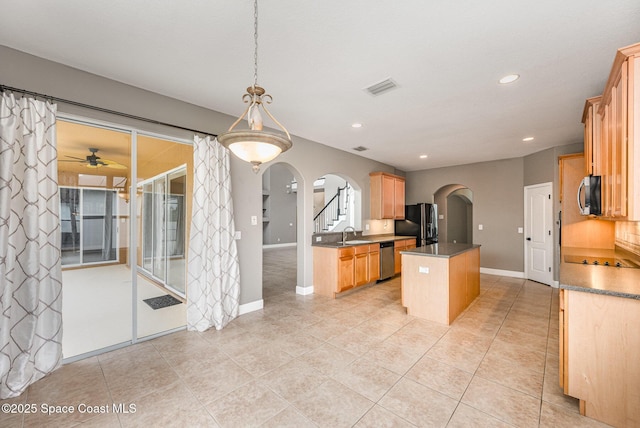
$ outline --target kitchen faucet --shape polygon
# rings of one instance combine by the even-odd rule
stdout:
[[[354,237],[358,236],[357,235],[357,233],[354,227],[350,226],[348,226],[344,228],[342,232],[342,241],[343,243],[346,242],[347,238],[347,230],[350,229],[354,232]]]

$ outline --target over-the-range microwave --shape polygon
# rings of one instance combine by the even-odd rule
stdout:
[[[588,175],[582,179],[577,192],[577,199],[579,210],[582,215],[602,215],[601,207],[601,176]],[[583,193],[585,197],[581,197]]]

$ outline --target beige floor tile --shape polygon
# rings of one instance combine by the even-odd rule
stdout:
[[[374,346],[382,342],[374,336],[370,336],[357,329],[351,329],[329,340],[329,343],[337,347],[345,350],[357,356],[360,356],[369,351]]]
[[[224,427],[257,426],[267,421],[288,407],[287,402],[283,400],[274,393],[264,386],[257,382],[252,382],[239,388],[219,399],[211,403],[207,408],[217,421]]]
[[[376,402],[400,379],[400,375],[377,365],[366,359],[362,358],[355,361],[332,376],[334,380],[339,382],[362,395],[372,401]]]
[[[191,392],[180,382],[165,389],[149,394],[135,402],[135,411],[118,415],[123,427],[159,426],[157,427],[179,426],[219,427],[217,423],[195,398]]]
[[[329,376],[334,374],[354,361],[357,357],[356,355],[328,343],[325,344],[299,357],[323,374]]]
[[[241,367],[251,374],[256,377],[260,376],[292,360],[292,356],[283,350],[276,344],[271,344],[259,347],[239,355],[232,359]]]
[[[295,407],[305,416],[318,425],[324,427],[351,427],[375,404],[366,398],[345,386],[331,379],[330,379],[319,387],[309,392],[294,403]]]
[[[541,352],[533,351],[526,347],[516,344],[496,340],[491,345],[484,359],[484,360],[496,365],[501,364],[510,364],[515,365],[542,373],[545,371],[545,353]]]
[[[399,327],[395,326],[389,324],[381,323],[374,319],[370,319],[355,327],[359,330],[381,341],[384,340],[400,329]]]
[[[466,389],[471,381],[473,374],[463,371],[434,359],[424,355],[412,368],[405,377],[446,395],[456,400],[460,400]]]
[[[503,386],[476,376],[470,384],[461,401],[463,403],[505,422],[522,427],[534,427],[538,425],[539,414],[540,410],[540,400],[521,392]]]
[[[567,412],[563,407],[559,407],[549,403],[543,402],[542,407],[539,426],[542,428],[555,428],[572,427],[588,428],[609,427],[609,425],[600,422],[593,419],[582,416],[579,413]]]
[[[318,427],[318,425],[314,423],[299,412],[291,405],[284,410],[273,417],[260,426],[262,428],[305,428]]]
[[[504,359],[489,359],[485,358],[476,371],[475,375],[521,392],[523,392],[536,398],[542,398],[543,372],[529,369],[520,365],[505,361]]]
[[[376,405],[364,415],[354,426],[356,428],[411,428],[416,426],[383,408],[383,407]]]
[[[318,348],[324,344],[325,342],[311,335],[304,332],[298,332],[293,334],[281,337],[274,342],[281,349],[293,357],[297,357],[314,349]]]
[[[302,358],[298,358],[262,376],[259,380],[277,394],[290,402],[294,401],[323,384],[329,378],[323,374]]]
[[[405,378],[398,382],[378,403],[387,410],[417,426],[445,426],[456,408],[458,401],[411,380]]]
[[[362,357],[367,359],[378,365],[394,372],[403,376],[421,357],[424,351],[414,349],[409,346],[400,346],[393,341],[389,342],[385,341],[375,346]]]
[[[515,425],[510,425],[476,409],[464,404],[460,403],[457,408],[447,426],[447,428],[507,428],[512,427]]]
[[[197,370],[181,378],[184,383],[190,390],[196,398],[206,405],[245,384],[253,380],[253,376],[239,366],[234,362],[229,359],[218,364],[209,366],[206,370],[199,372]]]

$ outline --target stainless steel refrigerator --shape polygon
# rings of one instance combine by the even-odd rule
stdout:
[[[437,205],[428,203],[420,203],[418,204],[405,206],[405,220],[395,220],[395,235],[408,236],[416,236],[416,247],[432,244],[438,242],[438,220]]]

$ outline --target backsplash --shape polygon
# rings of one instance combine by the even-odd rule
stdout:
[[[634,222],[618,221],[615,225],[615,242],[616,246],[620,247],[637,255],[640,256],[640,222]]]

